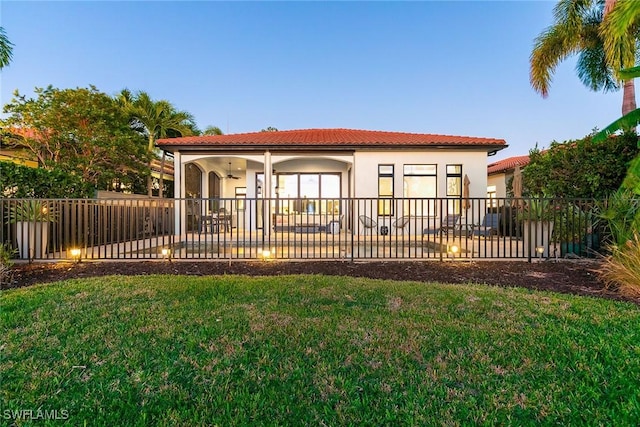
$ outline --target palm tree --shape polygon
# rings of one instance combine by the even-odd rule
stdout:
[[[617,58],[621,59],[622,64],[635,64],[635,51],[639,27],[640,27],[640,2],[633,0],[618,0],[611,6],[611,10],[606,14],[600,29],[600,34],[604,41],[605,51],[608,60],[613,62]],[[628,37],[629,33],[635,34],[634,38]]]
[[[10,42],[3,27],[0,27],[0,69],[6,67],[10,62],[12,58],[13,48],[14,45]]]
[[[615,0],[608,0],[604,3],[597,0],[561,0],[554,8],[555,22],[536,38],[530,60],[530,80],[532,87],[544,97],[548,96],[549,87],[556,67],[561,61],[573,55],[578,55],[577,72],[581,82],[592,90],[608,92],[619,89],[618,69],[634,65],[627,62],[628,58],[610,58],[605,55],[604,41],[599,31],[604,15],[615,6]],[[622,110],[624,114],[636,108],[634,83],[632,79],[624,82]],[[635,59],[636,50],[634,42],[632,52]],[[636,39],[628,33],[626,37]]]
[[[125,88],[118,97],[119,102],[130,114],[132,128],[144,134],[148,139],[148,152],[153,153],[155,149],[155,141],[159,138],[185,136],[191,135],[195,126],[193,116],[187,112],[179,111],[169,102],[165,100],[155,101],[145,92],[141,91],[134,95]],[[160,170],[159,197],[163,196],[165,153],[163,150]],[[152,178],[149,174],[147,183],[148,195],[152,196]]]

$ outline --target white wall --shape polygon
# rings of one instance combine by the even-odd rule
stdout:
[[[470,181],[470,197],[486,197],[487,181],[487,151],[455,150],[438,149],[429,151],[424,150],[395,152],[391,151],[376,151],[356,152],[355,157],[354,173],[355,179],[355,197],[378,197],[378,164],[394,164],[394,194],[398,197],[403,197],[403,165],[408,164],[437,164],[437,197],[446,197],[446,165],[451,164],[462,164],[462,176],[467,175]]]
[[[496,188],[496,198],[502,198],[506,197],[506,181],[507,179],[505,173],[498,173],[500,174],[495,174],[488,176],[487,185],[489,186],[494,185]]]

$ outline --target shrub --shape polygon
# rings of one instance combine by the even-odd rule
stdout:
[[[15,255],[17,251],[8,243],[0,244],[0,285],[10,285],[12,281],[12,273],[11,269],[14,263],[13,263],[12,259]]]
[[[599,271],[601,278],[610,286],[618,287],[621,294],[631,297],[640,297],[640,238],[636,232],[632,239],[621,245],[611,245],[611,255],[604,258],[603,264]]]
[[[540,150],[536,148],[530,152],[530,163],[523,169],[523,181],[525,193],[529,195],[544,194],[552,197],[573,198],[604,198],[619,188],[625,178],[626,172],[632,161],[640,152],[638,145],[638,135],[634,132],[627,132],[621,135],[608,138],[602,142],[593,142],[591,135],[579,140],[573,140],[562,143],[553,141],[547,150]]]
[[[21,221],[32,222],[55,222],[57,218],[57,214],[50,204],[40,200],[31,199],[27,200],[21,200],[10,206],[7,212],[7,219],[9,223],[16,223]]]
[[[77,198],[92,197],[94,193],[93,186],[82,181],[80,177],[60,170],[48,170],[40,168],[32,168],[15,164],[11,162],[0,162],[0,189],[3,197],[12,198]]]

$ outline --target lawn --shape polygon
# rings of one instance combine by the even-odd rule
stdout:
[[[473,285],[460,286],[320,276],[240,277],[157,276],[137,277],[101,277],[0,292],[0,322],[3,334],[0,370],[0,423],[9,424],[19,411],[28,418],[60,418],[50,424],[89,425],[453,425],[465,424],[538,425],[634,425],[640,418],[640,311],[637,305],[593,298]]]

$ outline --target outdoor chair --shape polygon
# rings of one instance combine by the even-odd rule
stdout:
[[[472,236],[486,237],[490,237],[498,234],[499,226],[501,218],[501,214],[497,213],[489,213],[485,215],[485,216],[480,226],[474,226],[472,230]]]
[[[368,230],[372,235],[374,231],[375,230],[376,235],[377,233],[377,222],[371,218],[365,215],[360,215],[359,217],[359,221],[362,225],[361,229],[365,233],[361,233],[366,235]]]
[[[226,231],[230,231],[232,227],[231,220],[231,216],[224,207],[221,207],[218,211],[217,215],[216,216],[217,222],[221,231],[226,232]]]
[[[403,216],[401,217],[396,219],[392,224],[392,226],[396,233],[398,229],[402,230],[402,234],[404,234],[405,230],[405,228],[409,225],[410,221],[410,217],[408,216]]]
[[[427,228],[423,230],[423,235],[433,235],[440,234],[441,232],[448,235],[449,231],[454,231],[459,228],[459,222],[461,215],[459,214],[454,214],[445,216],[439,227],[433,229]]]

